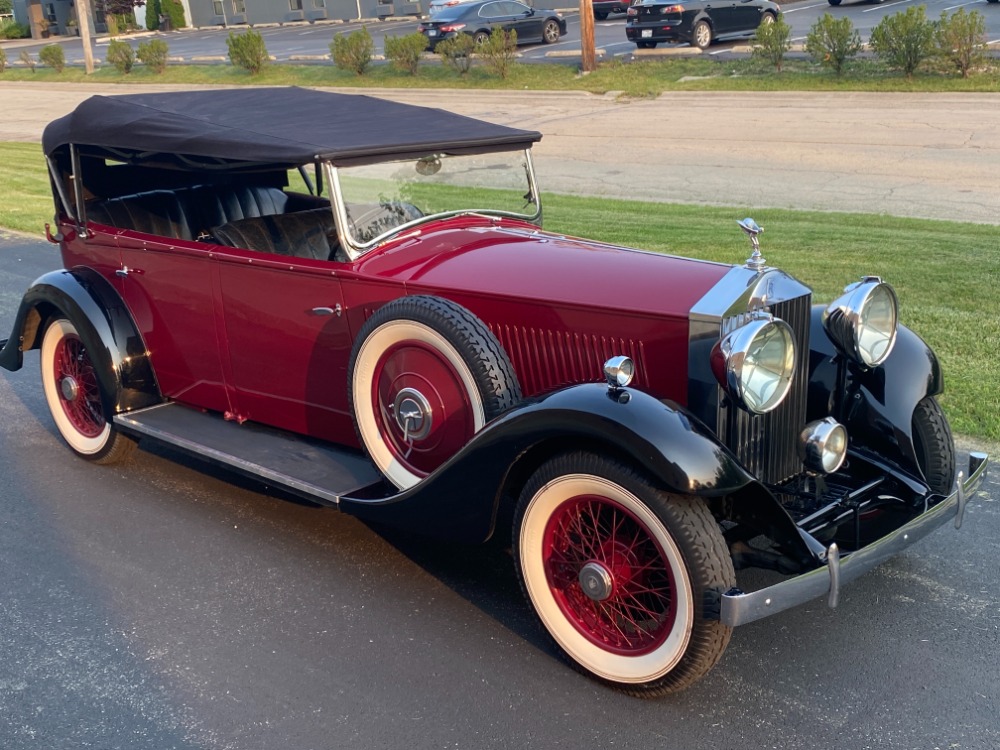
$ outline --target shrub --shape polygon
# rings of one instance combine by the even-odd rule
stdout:
[[[366,27],[348,34],[343,34],[335,36],[330,46],[332,58],[337,68],[354,72],[360,76],[364,74],[371,63],[374,55],[374,43],[371,36]]]
[[[109,44],[106,59],[107,62],[115,67],[119,73],[126,75],[130,73],[135,61],[135,55],[131,46],[126,42],[118,40],[112,39]]]
[[[43,47],[38,53],[40,62],[58,73],[62,72],[65,66],[65,58],[63,48],[58,44],[50,44]]]
[[[420,31],[402,37],[387,36],[384,43],[386,57],[393,66],[412,75],[416,75],[421,55],[427,47],[428,40]]]
[[[148,42],[139,44],[137,50],[136,55],[139,60],[156,74],[161,74],[166,68],[169,49],[165,41],[158,39],[153,39]]]
[[[473,37],[467,34],[459,34],[456,36],[442,41],[437,44],[435,51],[442,57],[443,61],[451,67],[460,75],[465,75],[471,68],[473,61],[473,53],[476,47]]]
[[[975,10],[967,14],[961,7],[948,18],[947,12],[943,12],[940,19],[935,26],[935,37],[938,54],[960,72],[963,78],[967,78],[972,68],[985,62],[986,57],[985,18]]]
[[[269,57],[265,42],[261,34],[253,29],[249,29],[241,33],[230,31],[226,41],[229,52],[229,57],[232,64],[247,71],[252,75],[258,75],[269,61]]]
[[[924,6],[911,6],[906,11],[887,16],[872,30],[870,42],[874,53],[891,68],[903,71],[909,79],[923,61],[931,56],[934,50],[934,24],[927,19]]]
[[[7,59],[5,51],[0,47],[0,74],[4,73],[7,63]]]
[[[780,17],[771,22],[762,23],[756,30],[756,40],[751,53],[753,57],[760,58],[774,65],[777,71],[781,71],[784,56],[790,48],[791,27]],[[765,15],[764,20],[771,18],[771,16]]]
[[[847,60],[856,56],[863,46],[859,33],[855,30],[849,17],[835,18],[826,12],[809,30],[806,41],[805,50],[816,61],[824,67],[831,68],[837,75],[841,75]]]
[[[34,73],[36,65],[36,61],[29,51],[25,50],[22,50],[19,55],[19,60],[25,65]]]
[[[162,8],[160,0],[148,0],[146,4],[145,17],[145,25],[148,31],[155,31],[159,29],[160,25],[160,15],[162,12]]]
[[[29,25],[19,23],[10,19],[0,19],[0,39],[13,39],[30,38],[31,34],[31,30]]]
[[[496,73],[501,79],[506,79],[511,65],[515,57],[517,44],[517,33],[513,30],[506,32],[501,27],[494,27],[489,37],[477,44],[476,51],[483,59],[490,72]]]
[[[183,6],[179,0],[160,0],[161,12],[169,18],[171,31],[187,27]]]

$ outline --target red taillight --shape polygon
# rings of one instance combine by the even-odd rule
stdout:
[[[667,6],[661,9],[661,14],[678,13],[683,13],[684,9],[684,5],[673,5]]]
[[[638,11],[633,7],[629,7],[627,10],[627,15],[630,16],[636,16],[638,15]]]
[[[423,32],[427,29],[421,24],[419,26],[418,24],[417,32]]]
[[[465,28],[466,24],[448,24],[440,27],[440,30],[445,33],[450,32],[456,32],[460,30]]]

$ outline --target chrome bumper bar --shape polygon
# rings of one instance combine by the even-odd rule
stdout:
[[[967,499],[981,487],[987,473],[988,457],[985,453],[972,452],[970,456],[968,478],[959,472],[956,491],[928,511],[886,536],[841,559],[836,543],[827,548],[826,566],[755,592],[745,593],[735,590],[722,595],[720,621],[731,627],[755,621],[827,594],[829,606],[835,607],[838,601],[840,586],[853,580],[899,553],[954,517],[956,529],[961,526]]]

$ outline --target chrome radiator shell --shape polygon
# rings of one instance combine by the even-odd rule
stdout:
[[[799,435],[806,421],[811,312],[812,298],[810,289],[781,271],[769,269],[760,272],[742,267],[735,267],[693,307],[690,315],[689,348],[689,407],[707,425],[713,427],[718,437],[736,456],[747,470],[766,483],[777,484],[801,472],[802,465],[799,453]],[[725,395],[711,371],[708,360],[711,348],[722,336],[746,322],[750,315],[760,311],[767,312],[789,324],[793,330],[797,357],[793,382],[787,398],[774,411],[761,415],[752,414],[734,403]]]

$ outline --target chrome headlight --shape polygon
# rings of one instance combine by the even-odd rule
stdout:
[[[845,288],[845,293],[829,305],[823,314],[823,325],[830,339],[842,353],[868,368],[878,366],[889,356],[895,341],[897,329],[898,301],[893,288],[878,277],[865,277],[860,281]]]
[[[848,445],[848,436],[845,428],[831,417],[811,423],[804,428],[800,436],[800,454],[807,468],[820,474],[831,474],[841,467],[846,456]]]
[[[761,414],[771,411],[781,403],[789,391],[794,371],[796,355],[791,328],[785,321],[768,317],[755,318],[731,332],[714,346],[711,356],[712,370],[721,385],[738,404],[754,413]]]
[[[604,372],[607,383],[612,388],[623,388],[630,384],[635,374],[634,363],[631,358],[624,356],[615,356],[604,363]]]

